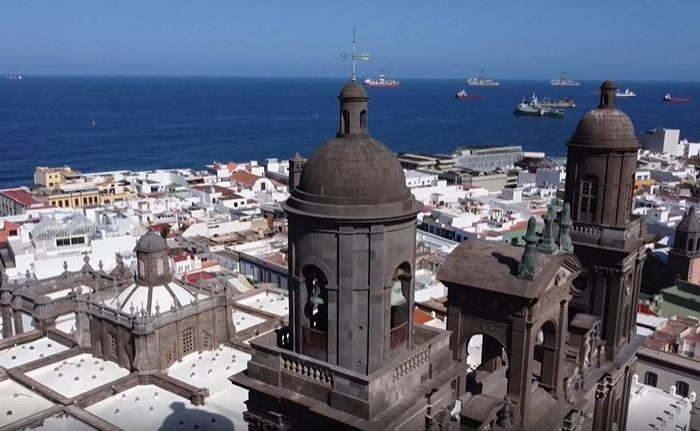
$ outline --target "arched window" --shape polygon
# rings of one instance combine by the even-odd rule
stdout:
[[[114,358],[118,357],[118,344],[116,336],[111,333],[107,336],[109,337],[109,343],[110,353]]]
[[[499,371],[503,376],[508,377],[508,357],[507,352],[503,344],[496,338],[486,333],[478,333],[472,335],[465,344],[467,356],[466,361],[467,365],[466,390],[475,395],[484,393],[498,399],[505,398],[507,385],[489,385],[485,387],[476,378],[477,372],[482,373],[492,373]]]
[[[581,221],[588,222],[595,222],[596,218],[598,198],[598,182],[596,177],[588,175],[584,178],[580,186],[580,195],[579,218]]]
[[[164,272],[164,259],[166,258],[161,258],[157,260],[157,276],[162,276]]]
[[[348,110],[343,110],[342,113],[342,117],[341,121],[343,133],[347,133],[346,134],[350,132],[350,114]]]
[[[658,382],[658,376],[656,373],[650,372],[646,372],[644,376],[644,384],[649,386],[656,387]]]
[[[678,381],[675,383],[676,389],[676,393],[681,396],[684,397],[688,397],[689,393],[689,384],[683,381]]]
[[[168,346],[165,350],[164,357],[164,365],[165,367],[169,367],[173,362],[173,348],[172,346]]]
[[[390,336],[390,347],[393,349],[405,345],[408,338],[408,328],[409,324],[408,319],[409,318],[411,271],[408,263],[404,263],[395,270],[392,282],[390,296],[391,311],[390,320],[391,333]]]
[[[207,350],[211,349],[211,336],[208,332],[204,331],[203,330],[202,339],[202,346],[203,350]]]
[[[139,259],[138,264],[138,268],[140,277],[145,277],[145,263],[143,259]]]
[[[531,374],[533,381],[538,381],[541,386],[550,392],[556,390],[557,358],[557,329],[555,325],[552,321],[546,321],[536,335]]]
[[[689,252],[693,252],[694,250],[694,242],[693,238],[691,238],[688,240],[688,244],[687,249]]]
[[[182,334],[182,344],[183,354],[187,354],[192,352],[195,350],[194,335],[194,329],[190,327],[185,329]]]
[[[367,112],[366,110],[362,110],[360,114],[360,126],[362,130],[366,130],[367,128]]]

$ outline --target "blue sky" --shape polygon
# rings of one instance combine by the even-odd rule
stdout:
[[[700,24],[700,0],[609,0],[605,1],[539,0],[437,0],[433,1],[389,0],[362,1],[308,0],[202,0],[0,0],[0,73],[47,74],[290,76],[335,77],[346,75],[349,67],[338,55],[349,48],[352,25],[357,27],[359,49],[370,52],[373,60],[360,66],[360,76],[377,74],[381,68],[394,77],[460,78],[476,74],[482,68],[495,78],[551,78],[563,71],[576,78],[652,79],[657,80],[700,80]]]

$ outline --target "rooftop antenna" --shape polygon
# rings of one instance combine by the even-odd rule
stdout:
[[[356,81],[356,60],[369,61],[370,57],[369,53],[356,53],[356,30],[353,26],[352,53],[343,53],[339,56],[345,60],[350,59],[352,62],[352,70],[351,81],[354,82]]]

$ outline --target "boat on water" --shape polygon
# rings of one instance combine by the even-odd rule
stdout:
[[[483,98],[483,96],[477,95],[469,94],[464,90],[466,89],[463,89],[458,92],[455,95],[456,98],[462,100],[478,100]]]
[[[691,99],[689,98],[672,97],[670,93],[668,93],[662,98],[663,102],[668,103],[687,103],[691,102]]]
[[[383,71],[378,78],[368,78],[364,80],[364,85],[368,87],[375,87],[384,88],[399,87],[401,81],[393,79],[387,79]]]
[[[22,80],[23,78],[23,76],[21,75],[16,75],[12,74],[10,75],[5,75],[4,78],[6,80]]]
[[[550,80],[550,85],[553,86],[565,87],[576,86],[576,87],[581,85],[580,82],[574,80],[568,79],[564,73],[562,73],[560,77],[555,79]]]
[[[545,98],[539,99],[539,104],[544,107],[551,108],[563,109],[572,108],[576,107],[574,100],[568,97],[563,97],[565,98],[559,99]]]
[[[515,106],[514,115],[526,116],[541,117],[564,118],[564,112],[560,110],[542,106],[540,102],[534,94],[529,98],[524,98],[520,103]]]
[[[627,97],[636,97],[636,93],[630,90],[628,89],[630,88],[625,88],[625,91],[623,92],[618,89],[616,92],[615,96],[618,97],[626,98]]]
[[[467,85],[471,86],[492,87],[496,87],[501,85],[499,82],[489,78],[486,78],[484,70],[481,70],[477,78],[471,78],[467,79]]]

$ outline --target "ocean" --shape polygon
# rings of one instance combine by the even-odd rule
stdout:
[[[0,80],[0,188],[31,184],[34,167],[69,165],[84,172],[127,169],[138,170],[179,167],[200,168],[212,162],[260,160],[267,158],[287,158],[298,152],[306,158],[322,143],[335,135],[338,124],[338,94],[345,81],[341,79],[163,77],[66,77],[25,76],[23,80]],[[370,88],[369,128],[373,136],[396,152],[453,152],[457,147],[476,145],[520,145],[527,151],[543,151],[554,157],[565,156],[567,142],[581,116],[597,104],[597,97],[592,94],[601,82],[583,81],[581,87],[551,87],[546,80],[536,81],[502,80],[499,88],[467,87],[467,92],[483,96],[484,100],[457,100],[453,95],[465,86],[463,80],[433,80],[403,79],[399,88]],[[634,98],[618,100],[618,106],[631,117],[638,133],[656,127],[677,128],[691,141],[700,141],[700,83],[660,82],[617,82],[622,88],[628,86],[639,95]],[[516,102],[534,92],[540,97],[573,97],[578,107],[568,110],[564,119],[517,117],[512,114]],[[663,104],[660,99],[668,91],[675,96],[693,98],[690,104]]]

